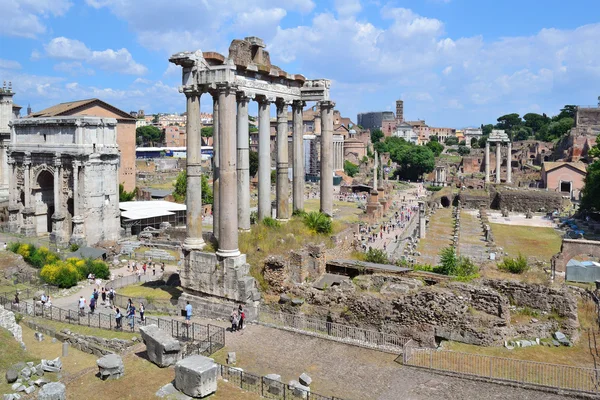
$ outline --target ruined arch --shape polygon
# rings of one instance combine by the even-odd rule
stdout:
[[[566,266],[569,261],[570,260],[579,255],[584,254],[590,255],[594,257],[600,258],[600,242],[581,239],[562,239],[561,251],[553,256],[551,261],[553,273],[559,272],[562,273],[566,272]]]
[[[451,203],[450,199],[446,196],[442,196],[440,200],[442,207],[446,208],[450,206],[451,204]]]

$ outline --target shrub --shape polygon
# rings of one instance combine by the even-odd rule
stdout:
[[[526,258],[520,253],[517,258],[505,258],[498,266],[499,269],[508,272],[515,274],[521,274],[529,270],[529,266]]]
[[[441,250],[440,255],[441,259],[440,261],[440,265],[436,272],[446,275],[453,275],[456,269],[458,260],[456,253],[454,248],[450,246],[445,248]]]
[[[427,186],[426,189],[427,190],[432,192],[436,192],[441,190],[442,188],[442,186],[433,186],[429,185],[431,186]]]
[[[258,215],[257,211],[252,211],[250,214],[250,222],[252,226],[258,222]]]
[[[314,211],[309,213],[304,216],[303,221],[306,226],[311,230],[317,233],[322,234],[330,234],[332,231],[332,225],[331,218],[325,214],[321,212]]]
[[[412,266],[412,269],[415,271],[434,272],[435,267],[432,266],[428,264],[416,264]]]
[[[32,266],[39,269],[45,265],[50,264],[58,260],[59,258],[57,254],[52,252],[46,247],[42,247],[38,248],[33,245],[25,243],[11,243],[9,250],[17,254],[21,255],[26,262]]]
[[[72,262],[66,261],[58,261],[53,264],[49,264],[43,267],[40,273],[41,278],[46,282],[62,288],[69,288],[76,285],[80,279],[79,273],[76,267]]]
[[[70,245],[70,251],[73,252],[77,252],[75,251],[79,250],[79,245],[75,243],[74,243]]]
[[[293,211],[292,216],[295,216],[304,218],[307,214],[308,213],[304,210],[302,209],[298,209]]]
[[[280,222],[273,218],[269,217],[265,217],[262,222],[264,225],[270,228],[278,228],[281,226]]]
[[[365,257],[365,261],[375,263],[384,264],[388,264],[389,262],[387,255],[383,250],[370,248],[367,252]]]

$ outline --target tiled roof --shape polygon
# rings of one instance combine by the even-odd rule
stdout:
[[[40,111],[32,113],[30,117],[53,117],[70,115],[79,108],[94,105],[95,103],[109,109],[120,116],[119,119],[135,119],[129,114],[97,98],[90,99],[61,103]]]
[[[578,162],[544,162],[543,167],[546,172],[556,169],[563,166],[569,166],[578,170],[584,173],[587,173],[587,168],[586,164]]]

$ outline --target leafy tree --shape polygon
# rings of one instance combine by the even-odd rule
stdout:
[[[587,167],[587,174],[584,180],[584,186],[582,190],[582,197],[580,207],[582,210],[593,211],[600,211],[600,160],[596,160]]]
[[[143,144],[147,144],[154,145],[163,141],[164,139],[164,135],[162,131],[155,126],[147,125],[149,126],[138,127],[136,130],[136,138],[139,143],[140,139]]]
[[[202,127],[201,130],[201,137],[205,137],[208,138],[213,136],[213,127],[211,126],[209,127]]]
[[[445,144],[449,146],[453,145],[457,145],[458,143],[458,138],[457,138],[454,136],[449,136],[449,137],[445,139]]]
[[[158,123],[160,115],[159,114],[155,114],[153,117],[153,123]]]
[[[429,141],[432,142],[439,142],[439,139],[437,135],[433,135],[429,137]]]
[[[359,172],[359,166],[347,160],[345,160],[344,163],[344,171],[348,176],[353,177]]]
[[[249,124],[249,133],[254,133],[259,131],[258,127],[252,124]]]
[[[384,133],[379,129],[374,129],[371,133],[371,142],[374,144],[378,143],[384,136]]]
[[[439,156],[442,152],[444,148],[444,146],[440,143],[437,140],[433,141],[430,140],[426,145],[433,152],[435,157],[439,157]]]
[[[522,121],[518,113],[513,113],[511,114],[507,114],[502,116],[497,119],[498,123],[496,125],[496,129],[502,129],[508,132],[512,131],[513,129],[518,127],[522,125]]]
[[[522,126],[517,128],[511,132],[513,141],[526,140],[532,135],[532,128],[526,126]]]
[[[536,113],[528,113],[523,116],[525,126],[532,129],[533,133],[537,133],[543,126],[548,124],[551,120],[545,114],[541,115]]]
[[[433,152],[427,146],[419,146],[408,144],[407,145],[394,151],[391,156],[394,161],[400,165],[396,173],[404,179],[415,180],[419,179],[424,174],[433,171],[435,164],[435,158]]]
[[[138,191],[138,190],[137,186],[133,191],[129,192],[125,191],[124,186],[123,184],[119,184],[119,201],[121,202],[125,202],[134,200],[137,195]]]
[[[277,171],[275,170],[271,170],[271,184],[275,184],[277,179]]]
[[[478,147],[480,148],[484,148],[486,145],[487,140],[488,136],[482,136],[478,141]]]
[[[187,174],[185,170],[179,173],[174,184],[173,196],[176,202],[184,202],[186,198],[187,186]],[[203,174],[201,178],[202,204],[213,204],[213,192],[211,187],[208,183],[208,180],[207,176]]]
[[[554,121],[558,121],[565,118],[572,118],[574,121],[577,108],[577,106],[575,105],[566,105],[561,109],[559,114],[552,118]]]
[[[553,121],[548,125],[547,140],[551,140],[559,138],[566,134],[570,131],[574,124],[574,119],[571,117],[566,117],[557,121]]]
[[[462,156],[470,154],[470,149],[467,147],[463,145],[462,145],[458,147],[458,154]]]
[[[482,123],[481,127],[483,135],[484,136],[489,136],[494,128],[494,126],[493,124],[489,124],[483,125]]]
[[[459,141],[458,145],[461,146],[466,146],[466,141],[464,140],[460,140],[462,141]]]
[[[254,151],[249,151],[249,172],[251,177],[255,176],[258,170],[259,162],[258,153]]]
[[[440,264],[438,272],[447,275],[452,275],[455,273],[458,262],[458,258],[455,251],[454,247],[450,246],[445,248],[440,251]]]
[[[366,254],[365,261],[374,263],[383,264],[388,264],[389,260],[386,253],[382,250],[381,249],[377,249],[369,248],[369,249]]]

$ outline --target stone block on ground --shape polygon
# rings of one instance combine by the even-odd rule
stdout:
[[[278,396],[283,394],[283,384],[281,380],[281,376],[277,374],[269,374],[264,377],[264,382],[267,386],[267,392],[273,395]]]
[[[38,393],[38,400],[66,400],[66,389],[65,385],[59,382],[52,382],[43,386]]]
[[[150,361],[162,368],[175,364],[178,361],[181,348],[180,342],[165,332],[159,329],[157,325],[140,326],[141,335],[144,342],[146,344],[148,357]]]
[[[34,338],[38,341],[43,341],[44,339],[44,338],[43,334],[39,332],[35,332],[34,334]]]
[[[300,375],[299,379],[299,383],[300,383],[305,386],[309,387],[312,382],[312,380],[310,376],[305,373],[304,373]]]
[[[199,355],[195,355],[178,361],[175,366],[175,387],[186,395],[193,397],[205,397],[217,391],[217,373],[218,369],[213,359]]]
[[[235,365],[236,363],[236,353],[234,352],[228,352],[227,357],[227,364],[231,365]]]
[[[14,383],[18,378],[18,372],[13,369],[8,369],[5,374],[6,382],[10,384]]]
[[[61,370],[62,366],[62,362],[61,362],[59,357],[55,358],[57,359],[51,360],[42,360],[41,364],[42,366],[42,370],[46,372],[58,372]]]
[[[123,376],[124,372],[124,365],[121,356],[114,354],[109,354],[97,360],[97,364],[99,369],[100,378],[103,380],[110,379],[118,379]]]
[[[26,394],[30,394],[34,392],[35,390],[35,386],[30,386],[26,388],[25,391]]]
[[[310,392],[310,388],[306,386],[303,385],[297,381],[293,380],[291,380],[288,384],[288,385],[291,390],[293,395],[299,398],[306,399],[307,399]]]

